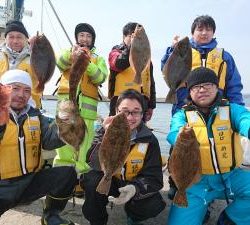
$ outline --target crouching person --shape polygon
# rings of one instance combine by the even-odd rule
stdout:
[[[230,103],[226,100],[222,98],[218,90],[219,82],[215,72],[207,68],[201,67],[193,70],[189,75],[187,82],[187,86],[189,93],[189,103],[181,110],[174,114],[171,121],[170,130],[167,138],[171,146],[175,144],[180,130],[187,124],[193,128],[198,141],[201,158],[201,178],[198,182],[190,186],[187,190],[188,207],[182,208],[172,203],[167,224],[172,225],[198,225],[202,224],[208,206],[214,199],[226,199],[229,204],[229,199],[233,200],[220,214],[217,225],[241,225],[250,224],[250,173],[248,161],[243,156],[243,150],[241,146],[241,135],[250,140],[250,111],[243,106],[234,103]],[[245,167],[241,168],[241,163],[245,163]]]
[[[32,82],[28,73],[21,70],[9,70],[2,75],[0,82],[4,85],[10,85],[12,88],[11,99],[9,109],[9,113],[10,119],[4,123],[0,124],[0,216],[8,210],[20,204],[28,203],[47,195],[45,202],[45,206],[42,218],[42,224],[51,225],[63,225],[68,224],[72,225],[75,223],[62,219],[58,214],[64,209],[76,183],[76,174],[74,168],[70,167],[59,167],[46,169],[42,169],[41,148],[51,150],[64,145],[58,136],[58,130],[55,123],[51,123],[52,120],[42,115],[39,110],[33,108],[28,103],[31,93]]]
[[[151,131],[146,127],[142,121],[144,108],[143,103],[143,99],[140,93],[134,90],[127,90],[120,95],[116,104],[116,113],[124,112],[126,116],[131,130],[130,152],[120,174],[112,177],[111,187],[108,196],[98,193],[96,189],[103,175],[100,167],[98,155],[99,148],[105,132],[112,120],[112,116],[108,117],[104,120],[102,128],[98,130],[88,154],[89,164],[93,169],[85,175],[81,183],[84,187],[85,193],[85,201],[82,210],[85,217],[92,225],[103,225],[107,224],[108,216],[106,209],[109,199],[115,204],[120,205],[125,204],[125,209],[127,216],[127,224],[132,225],[142,224],[141,221],[157,216],[166,206],[159,191],[163,186],[163,180],[161,155],[158,141]],[[114,196],[110,198],[109,196]]]

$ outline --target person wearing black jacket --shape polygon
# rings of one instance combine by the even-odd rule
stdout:
[[[163,186],[162,162],[159,144],[157,139],[151,131],[144,124],[142,120],[143,116],[143,97],[139,92],[129,89],[122,93],[117,100],[116,109],[116,113],[124,112],[127,117],[131,131],[130,153],[122,169],[120,176],[113,176],[110,190],[108,196],[99,193],[95,190],[103,176],[103,172],[100,167],[98,155],[99,148],[105,132],[114,117],[110,116],[104,120],[102,128],[98,130],[91,147],[89,151],[88,160],[92,170],[84,175],[81,184],[84,188],[85,192],[85,201],[82,210],[85,217],[92,225],[103,225],[107,224],[108,216],[106,209],[106,205],[110,201],[118,205],[125,204],[125,209],[127,216],[127,225],[133,225],[142,224],[141,221],[154,217],[160,213],[165,208],[165,204],[159,191]]]
[[[119,95],[124,91],[128,89],[133,89],[138,91],[144,96],[145,104],[145,112],[143,120],[146,122],[150,120],[152,116],[154,107],[156,109],[156,96],[155,83],[153,75],[153,65],[151,61],[150,65],[145,70],[142,74],[142,80],[144,80],[141,86],[133,82],[134,76],[134,72],[130,65],[129,61],[130,47],[133,36],[133,33],[136,27],[137,23],[129,22],[123,28],[123,42],[119,45],[114,46],[109,54],[109,60],[108,58],[110,68],[109,83],[109,88],[110,110],[110,115],[115,115],[115,106]]]

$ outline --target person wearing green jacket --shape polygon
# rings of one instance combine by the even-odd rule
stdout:
[[[62,166],[66,165],[70,166],[74,166],[78,174],[78,178],[83,173],[88,171],[89,167],[86,161],[86,154],[91,145],[94,135],[94,122],[97,117],[97,108],[99,95],[98,94],[98,88],[106,79],[108,72],[104,58],[100,56],[96,53],[96,49],[94,45],[96,36],[94,28],[90,24],[84,23],[79,23],[75,29],[75,34],[76,44],[71,48],[67,50],[64,50],[57,60],[57,65],[62,74],[59,82],[59,87],[57,91],[58,100],[68,99],[69,91],[69,73],[72,63],[72,55],[77,54],[78,51],[84,50],[88,53],[90,60],[86,70],[82,75],[81,81],[78,86],[77,95],[80,114],[84,120],[87,127],[84,139],[80,147],[81,148],[77,156],[74,150],[71,146],[67,145],[57,149],[57,153],[53,163],[54,166]]]

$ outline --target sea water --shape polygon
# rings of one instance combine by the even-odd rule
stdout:
[[[171,110],[172,106],[171,104],[161,103],[157,103],[156,108],[153,113],[152,119],[148,122],[148,126],[153,129],[153,132],[157,138],[159,142],[162,154],[164,155],[168,155],[170,147],[166,140],[166,137],[169,131],[169,127],[171,118]],[[43,100],[42,104],[44,109],[48,115],[54,116],[56,111],[56,101],[54,100]],[[109,111],[109,102],[100,102],[98,105],[98,113],[101,117],[105,117],[108,115]],[[247,107],[250,107],[250,95],[246,95],[245,97],[244,95],[244,100]]]

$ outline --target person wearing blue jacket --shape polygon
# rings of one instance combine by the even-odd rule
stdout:
[[[199,181],[187,188],[188,208],[182,208],[172,203],[168,219],[168,225],[198,225],[202,224],[208,206],[214,199],[226,199],[228,203],[231,198],[231,203],[223,210],[218,219],[217,225],[241,225],[250,224],[250,165],[246,165],[242,166],[242,163],[248,161],[242,157],[247,154],[243,151],[250,151],[249,148],[244,149],[241,143],[241,138],[244,137],[250,139],[250,111],[242,105],[230,103],[222,97],[218,87],[220,82],[214,71],[204,67],[200,67],[191,71],[187,80],[188,97],[189,101],[184,107],[173,115],[170,126],[170,131],[167,137],[168,142],[172,145],[175,145],[180,130],[187,124],[193,128],[200,146],[201,161],[202,167],[201,177]]]
[[[192,70],[196,68],[201,66],[209,68],[213,70],[217,75],[219,79],[219,90],[222,94],[224,98],[228,98],[229,102],[236,103],[243,105],[243,98],[241,93],[243,86],[241,82],[241,77],[239,73],[234,60],[231,54],[226,51],[222,48],[217,48],[217,41],[214,37],[216,26],[215,22],[213,18],[207,15],[197,16],[194,21],[191,27],[191,31],[192,37],[190,41],[192,48]],[[184,101],[187,96],[188,91],[184,84],[176,91],[177,97],[177,103],[173,105],[172,114],[173,114],[185,104]],[[164,56],[161,61],[161,68],[162,70],[168,59],[172,53],[175,46],[178,42],[179,37],[175,36],[173,41],[172,46],[168,47]]]

